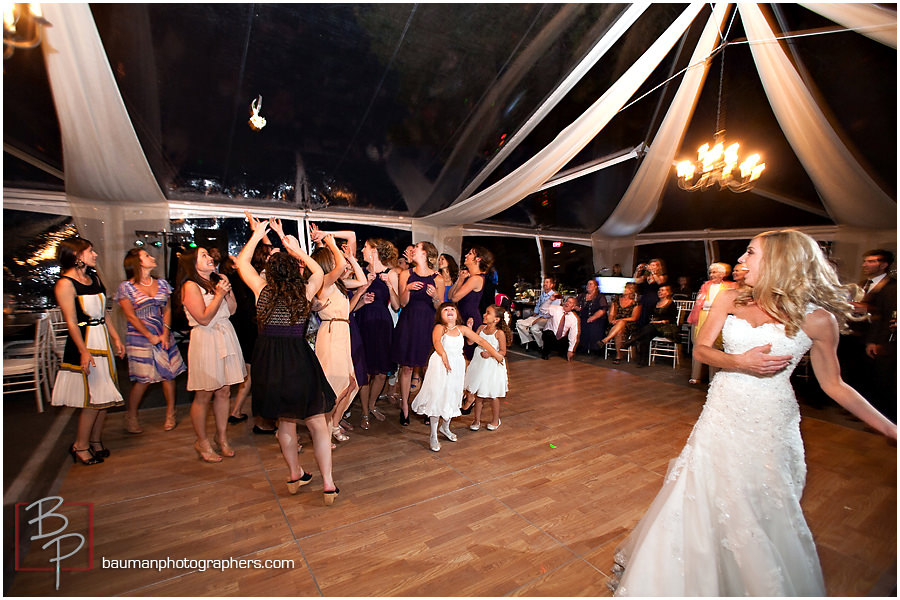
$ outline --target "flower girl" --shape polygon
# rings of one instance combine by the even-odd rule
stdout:
[[[500,426],[500,398],[505,397],[508,390],[508,379],[506,365],[491,360],[488,352],[482,351],[475,354],[467,369],[464,387],[468,395],[463,410],[475,404],[473,420],[468,429],[475,431],[480,429],[483,400],[490,399],[492,408],[492,421],[486,426],[491,432]],[[490,305],[483,314],[483,324],[478,330],[477,334],[490,344],[501,355],[505,357],[507,345],[512,342],[512,333],[505,319],[506,309],[497,305]]]
[[[483,338],[464,325],[457,324],[458,314],[456,305],[452,302],[444,302],[438,309],[432,334],[432,340],[435,351],[430,357],[421,389],[411,405],[413,411],[430,417],[431,434],[430,441],[430,449],[436,452],[441,450],[437,435],[441,418],[443,422],[439,429],[448,440],[455,442],[458,438],[449,430],[449,423],[452,418],[460,415],[459,399],[463,392],[465,376],[465,361],[462,351],[465,338],[481,346],[499,363],[503,362],[503,356]]]

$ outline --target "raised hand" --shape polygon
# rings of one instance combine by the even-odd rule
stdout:
[[[280,237],[278,238],[283,238],[284,234],[283,227],[280,219],[274,218],[269,219],[269,225],[274,232]]]
[[[251,229],[255,233],[256,231],[263,223],[259,220],[253,217],[249,211],[245,210],[244,213]],[[268,224],[268,221],[265,223]]]
[[[310,236],[311,240],[315,243],[321,241],[323,237],[323,233],[319,229],[314,223],[310,222],[309,224]]]

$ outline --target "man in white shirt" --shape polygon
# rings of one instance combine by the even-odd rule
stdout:
[[[555,280],[551,277],[546,277],[543,281],[543,286],[542,291],[535,305],[535,310],[533,316],[523,319],[519,319],[516,324],[516,328],[522,345],[527,351],[532,340],[540,350],[543,343],[541,334],[547,322],[549,315],[543,307],[549,300],[551,305],[560,305],[560,299],[554,290]]]
[[[548,360],[551,352],[556,351],[562,353],[565,349],[568,362],[573,359],[579,338],[579,318],[573,311],[577,304],[576,297],[569,296],[562,305],[552,305],[549,301],[542,307],[550,316],[542,333],[542,359]]]

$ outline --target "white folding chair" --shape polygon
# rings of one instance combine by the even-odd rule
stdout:
[[[11,356],[4,355],[3,364],[3,394],[35,391],[36,404],[38,412],[43,412],[43,406],[44,396],[50,397],[48,343],[49,329],[49,318],[45,315],[38,320],[35,327],[35,337],[30,355],[26,355],[22,352],[21,347],[15,349]]]
[[[673,369],[676,368],[679,362],[679,352],[678,343],[666,337],[658,336],[651,340],[650,345],[649,364],[653,365],[656,358],[673,359]]]
[[[605,344],[604,349],[604,359],[607,359],[610,351],[615,352],[615,338]],[[621,350],[626,354],[626,362],[630,363],[631,353],[632,347],[628,347]]]
[[[49,310],[48,313],[50,323],[51,347],[55,356],[55,360],[57,364],[61,363],[66,340],[68,336],[67,325],[59,308]]]
[[[656,358],[672,359],[673,363],[673,369],[677,367],[680,361],[680,329],[675,340],[661,336],[654,337],[651,341],[650,348],[649,365],[654,364]],[[676,322],[679,328],[680,328],[687,316],[693,308],[694,301],[676,300],[677,313]]]

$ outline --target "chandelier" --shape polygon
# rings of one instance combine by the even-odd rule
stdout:
[[[734,143],[726,148],[724,130],[717,131],[713,145],[705,144],[698,149],[698,158],[696,164],[686,160],[677,164],[678,184],[680,188],[690,191],[704,190],[716,184],[722,189],[728,189],[735,192],[743,192],[751,189],[765,168],[765,163],[760,163],[760,154],[754,153],[740,163],[738,143]]]
[[[736,143],[726,146],[724,127],[720,129],[720,118],[723,122],[722,105],[724,70],[724,44],[722,50],[718,100],[716,122],[716,131],[713,144],[704,144],[698,150],[698,157],[696,162],[685,160],[677,163],[676,168],[679,188],[689,191],[705,190],[717,184],[720,189],[728,189],[735,192],[745,192],[753,187],[765,168],[765,163],[761,163],[759,154],[755,152],[741,162],[739,154],[740,145]]]
[[[22,3],[4,2],[2,6],[3,16],[3,30],[4,60],[10,58],[16,48],[35,48],[40,44],[42,36],[42,28],[52,24],[43,17],[39,3]]]

